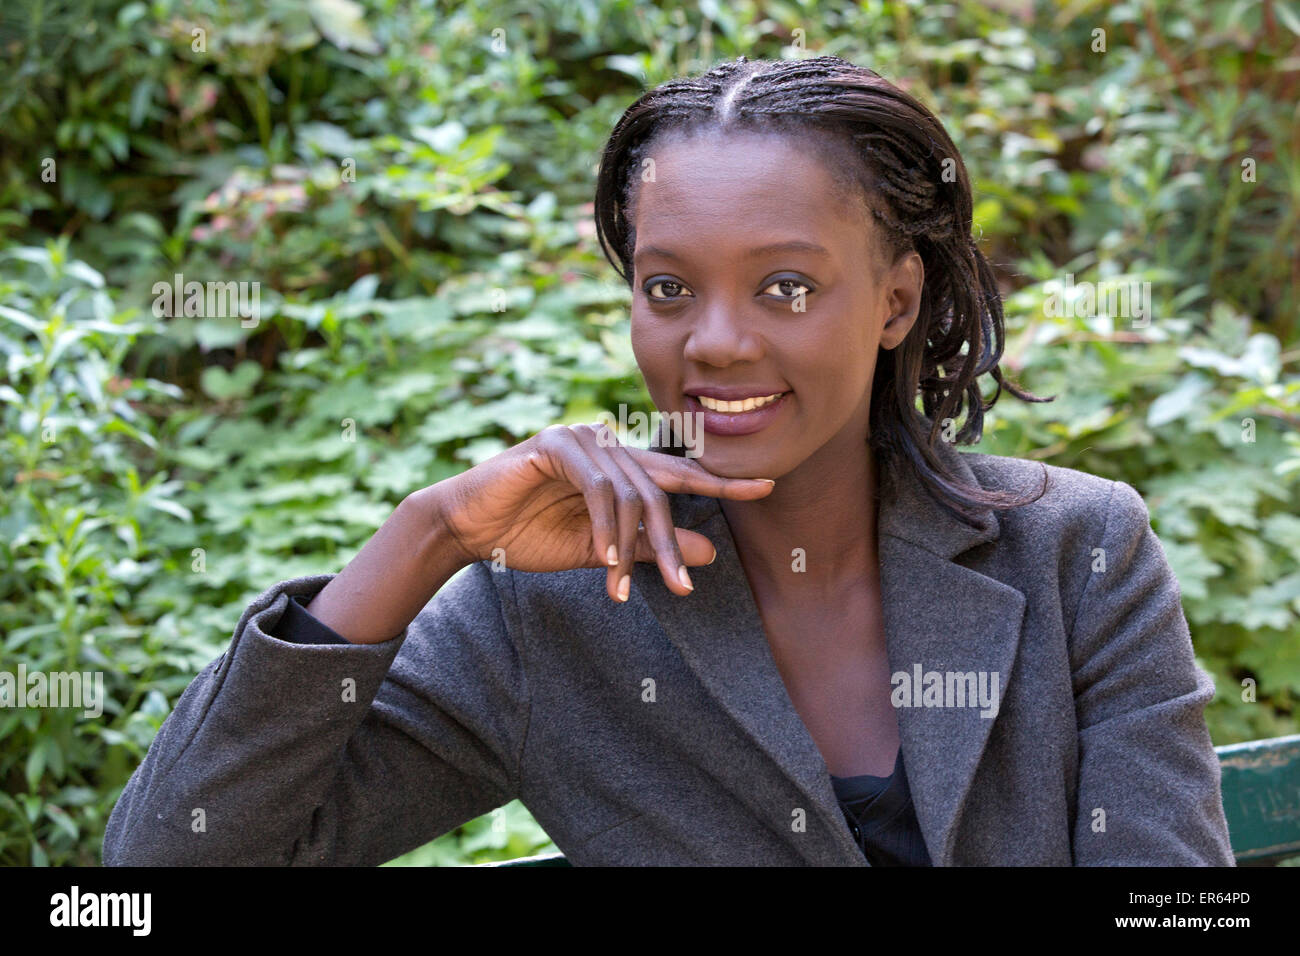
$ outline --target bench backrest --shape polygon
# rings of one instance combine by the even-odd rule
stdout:
[[[1223,800],[1234,854],[1239,865],[1270,864],[1290,856],[1300,855],[1300,734],[1225,746],[1215,748],[1221,761]]]

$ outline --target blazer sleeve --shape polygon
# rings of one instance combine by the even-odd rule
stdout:
[[[519,792],[519,768],[529,708],[521,660],[505,620],[515,612],[502,604],[511,584],[479,562],[449,580],[404,632],[379,644],[300,644],[272,636],[293,595],[307,603],[333,575],[299,577],[271,587],[246,607],[227,651],[205,668],[186,689],[116,803],[106,829],[102,855],[106,865],[371,865],[383,863],[515,798]]]
[[[1177,581],[1151,528],[1145,503],[1130,485],[1114,481],[1102,542],[1087,547],[1092,572],[1077,608],[1069,642],[1078,733],[1079,773],[1073,849],[1075,865],[1234,865],[1220,791],[1220,767],[1204,718],[1204,708],[1216,692],[1210,676],[1196,665]],[[1094,546],[1104,549],[1105,566],[1092,562]]]

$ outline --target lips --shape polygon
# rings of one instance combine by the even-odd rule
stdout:
[[[686,412],[700,415],[705,433],[723,436],[737,436],[753,434],[765,428],[780,415],[789,401],[792,393],[788,390],[763,391],[759,389],[700,389],[686,395]],[[727,391],[733,394],[720,396],[716,393]]]

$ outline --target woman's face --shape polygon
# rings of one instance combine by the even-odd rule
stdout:
[[[703,433],[696,436],[702,466],[721,476],[781,478],[815,456],[818,470],[845,455],[864,454],[877,349],[898,346],[915,320],[923,278],[920,258],[913,253],[890,265],[862,203],[849,200],[811,148],[776,134],[708,132],[668,142],[653,152],[653,180],[641,183],[635,211],[636,240],[633,265],[632,346],[652,398],[660,413],[703,413]],[[780,395],[766,405],[737,413],[714,400],[762,399]]]

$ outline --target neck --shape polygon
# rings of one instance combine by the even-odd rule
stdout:
[[[733,536],[741,562],[754,590],[798,597],[842,593],[841,587],[851,582],[873,579],[878,574],[876,489],[879,476],[877,462],[865,441],[859,441],[850,449],[823,447],[795,470],[778,479],[772,493],[762,499],[749,502],[722,500],[720,504]]]

